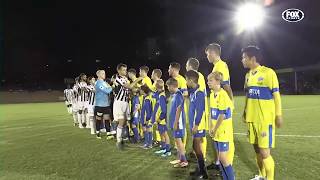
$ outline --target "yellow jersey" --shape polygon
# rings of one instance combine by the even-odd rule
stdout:
[[[203,77],[202,73],[198,72],[199,76],[198,82],[200,91],[201,91],[205,92],[206,95],[206,83],[204,76]]]
[[[145,77],[144,77],[142,81],[142,85],[146,85],[151,91],[155,92],[156,91],[155,86],[153,86],[151,79],[147,76]]]
[[[224,61],[220,60],[218,61],[214,64],[214,66],[212,72],[218,72],[222,73],[223,77],[223,79],[221,83],[221,85],[230,85],[230,78],[228,66]]]
[[[275,104],[273,94],[275,92],[279,92],[279,85],[277,76],[275,72],[270,68],[263,66],[259,66],[255,69],[250,71],[246,74],[244,87],[246,92],[247,99],[245,113],[246,111],[246,122],[252,122],[268,124],[274,124],[276,114],[275,113]]]
[[[187,86],[185,78],[179,74],[176,78],[173,79],[176,79],[178,82],[178,87],[182,93],[187,92]]]
[[[221,142],[233,142],[233,132],[232,113],[232,109],[231,109],[233,104],[227,93],[224,89],[220,88],[219,92],[213,92],[213,90],[210,94],[210,117],[213,128],[216,125],[218,118],[220,114],[225,114],[225,117],[223,121],[217,130],[215,136],[212,138],[216,141]]]
[[[198,85],[199,83],[199,90],[204,92],[205,94],[205,129],[207,130],[209,129],[208,122],[209,122],[208,119],[209,112],[208,107],[208,103],[207,92],[205,79],[203,75],[201,74],[203,73],[198,72],[199,76]]]

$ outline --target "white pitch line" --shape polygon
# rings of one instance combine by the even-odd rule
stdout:
[[[311,109],[320,109],[320,106],[309,106],[305,107],[300,107],[288,108],[284,108],[281,110],[288,111],[300,110]],[[235,112],[233,113],[234,115],[239,114],[243,114],[239,112]]]
[[[319,109],[320,107],[320,106],[307,106],[305,107],[299,107],[287,108],[283,108],[283,110],[290,111],[295,110],[310,109]]]
[[[290,137],[305,138],[320,138],[320,136],[316,136],[306,135],[286,135],[278,134],[274,136],[281,137]],[[235,133],[233,134],[238,135],[247,136],[247,133]]]

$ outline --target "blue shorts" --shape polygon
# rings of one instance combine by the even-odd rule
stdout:
[[[183,138],[184,136],[185,130],[183,129],[179,129],[177,130],[173,130],[173,137],[176,138]]]
[[[158,130],[161,135],[164,133],[168,131],[168,129],[166,125],[164,125],[158,124]]]
[[[193,138],[197,138],[201,137],[201,138],[206,136],[206,131],[204,130],[200,130],[195,134],[193,134]],[[191,133],[192,133],[192,132],[191,131]]]
[[[215,149],[219,152],[225,152],[229,151],[229,142],[221,142],[215,141],[213,142],[214,144]]]

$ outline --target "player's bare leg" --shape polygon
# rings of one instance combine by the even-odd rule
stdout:
[[[134,124],[132,124],[132,130],[134,134],[134,142],[137,143],[139,142],[140,138],[139,132],[138,131],[138,127]]]
[[[148,142],[149,134],[148,136],[146,125],[142,125],[143,134],[144,138],[144,144],[140,147],[145,148],[146,148],[148,144]]]
[[[122,134],[124,126],[126,122],[126,120],[124,119],[120,119],[118,120],[117,133],[116,135],[117,139],[117,144],[116,142],[117,147],[121,150],[123,149],[123,145]]]
[[[263,165],[263,160],[261,155],[260,154],[260,149],[257,144],[254,144],[253,147],[255,151],[256,155],[256,161],[258,168],[259,172],[259,176],[262,177],[266,177],[266,173],[265,169]]]
[[[165,136],[163,132],[161,135],[160,133],[160,140],[161,138],[160,146],[160,150],[156,151],[155,154],[162,154],[166,152],[166,149]]]
[[[75,112],[74,110],[72,116],[73,114],[73,118],[74,126],[78,126],[78,118],[76,110]]]
[[[152,144],[153,140],[152,133],[152,126],[150,127],[149,125],[146,130],[145,139],[147,135],[146,147],[145,145],[144,149],[151,149],[152,147],[153,142]]]
[[[104,116],[103,114],[103,118],[105,126],[107,137],[107,139],[112,139],[113,137],[111,134],[111,121],[110,116],[109,114],[105,114]]]
[[[79,110],[77,114],[78,120],[79,128],[84,128],[82,124],[82,120],[83,110]]]
[[[163,137],[164,135],[165,145],[165,150],[166,150],[164,154],[161,156],[164,157],[171,156],[171,150],[170,139],[168,134],[167,131],[165,131]]]
[[[203,138],[201,137],[197,137],[193,138],[193,149],[197,158],[198,164],[198,172],[197,170],[191,173],[190,174],[190,175],[197,176],[197,178],[202,179],[207,179],[208,177],[207,171],[205,166],[205,162],[203,153],[202,144]]]
[[[96,134],[96,125],[95,121],[94,116],[90,116],[89,118],[91,131],[91,134]]]
[[[176,142],[179,156],[180,156],[180,163],[175,165],[174,166],[174,167],[179,168],[187,167],[188,166],[188,162],[185,155],[186,151],[185,150],[185,146],[183,142],[182,138],[176,138]]]
[[[233,180],[235,179],[232,165],[231,164],[228,160],[228,156],[227,153],[229,152],[225,151],[227,152],[219,152],[219,155],[220,165],[223,177],[223,180]]]

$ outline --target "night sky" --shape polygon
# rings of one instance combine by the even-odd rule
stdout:
[[[181,63],[184,69],[187,57],[195,57],[199,59],[201,64],[200,71],[206,74],[213,69],[208,62],[204,53],[204,49],[209,43],[216,42],[220,43],[222,47],[222,59],[226,60],[229,66],[233,89],[241,89],[245,72],[240,62],[241,58],[241,48],[249,44],[256,44],[263,50],[264,64],[276,69],[281,68],[311,65],[320,62],[320,0],[276,0],[274,4],[266,8],[268,17],[262,26],[253,33],[244,33],[237,36],[234,32],[234,24],[231,20],[240,1],[232,0],[175,0],[97,1],[99,0],[81,1],[63,0],[59,1],[41,0],[26,1],[8,0],[1,3],[1,29],[1,39],[4,50],[1,59],[1,76],[2,84],[7,85],[22,82],[28,84],[46,82],[46,84],[63,84],[63,78],[73,78],[82,72],[93,76],[97,68],[106,69],[109,77],[115,72],[115,66],[120,62],[126,63],[130,67],[138,69],[141,65],[147,65],[151,68],[162,68],[166,78],[168,65],[173,60]],[[297,23],[288,23],[281,18],[281,13],[287,8],[298,8],[304,12],[305,18]]]

